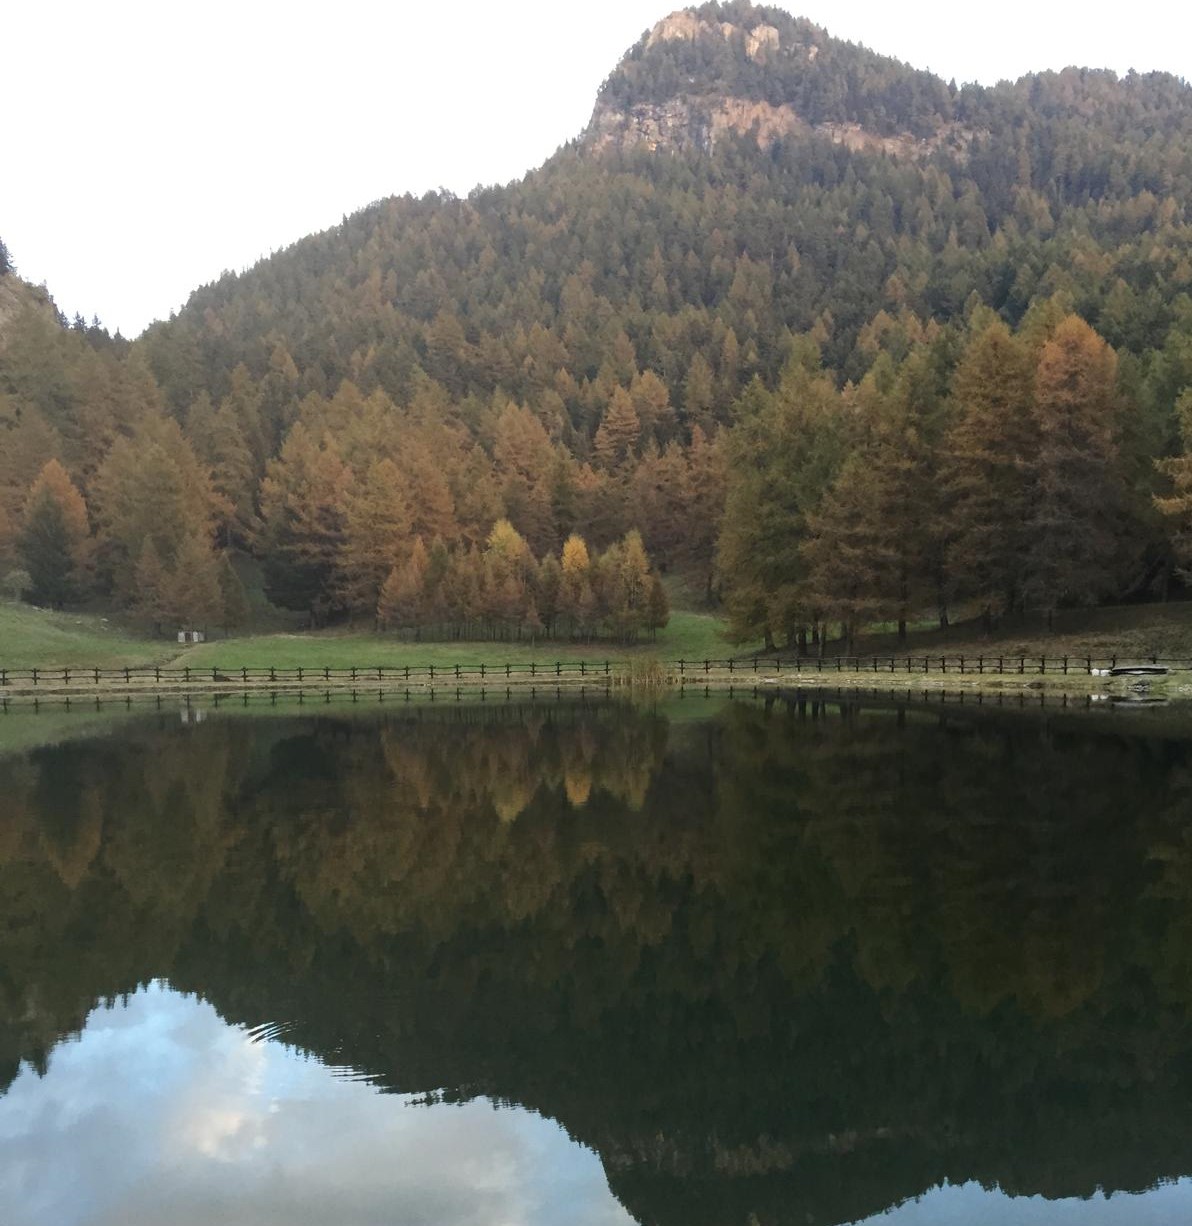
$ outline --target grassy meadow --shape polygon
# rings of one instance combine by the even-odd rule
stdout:
[[[274,633],[215,640],[183,650],[174,658],[177,665],[237,667],[338,667],[419,664],[442,665],[566,660],[617,661],[634,656],[657,656],[666,660],[723,658],[740,650],[723,639],[723,622],[711,613],[673,612],[668,626],[654,639],[644,639],[632,647],[602,639],[587,643],[509,641],[495,642],[419,642],[379,633],[339,629],[300,633]]]
[[[152,640],[137,636],[108,622],[106,618],[82,613],[52,612],[21,604],[0,602],[0,666],[13,667],[84,666],[115,667],[165,661],[177,654],[178,645],[162,639]]]
[[[357,626],[298,632],[281,628],[212,639],[204,644],[184,648],[171,639],[147,637],[92,613],[44,611],[25,605],[0,602],[0,668],[115,667],[158,663],[196,667],[246,668],[349,667],[521,663],[578,660],[619,662],[636,658],[698,661],[750,655],[759,645],[738,645],[726,640],[724,619],[710,612],[679,608],[672,612],[669,625],[656,636],[628,646],[603,639],[586,642],[528,641],[474,642],[415,641]],[[1192,602],[1062,611],[1050,632],[1040,618],[1010,621],[988,634],[978,622],[959,622],[944,633],[926,624],[913,628],[904,644],[892,633],[870,633],[857,641],[855,654],[1053,656],[1137,659],[1153,656],[1192,661]],[[832,641],[826,649],[829,656],[844,653],[844,642]],[[775,654],[787,659],[794,653],[784,650]]]
[[[724,640],[722,620],[708,612],[674,611],[669,625],[654,638],[629,646],[602,639],[587,643],[541,642],[417,642],[363,629],[338,628],[314,632],[272,632],[220,638],[187,649],[166,638],[139,637],[112,626],[101,617],[79,613],[51,613],[23,605],[0,603],[0,667],[17,668],[67,666],[113,667],[161,662],[178,666],[235,668],[358,667],[426,664],[442,665],[566,660],[611,661],[654,656],[667,660],[725,658],[742,650]]]

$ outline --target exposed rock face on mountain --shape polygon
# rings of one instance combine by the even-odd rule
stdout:
[[[588,147],[597,151],[640,148],[653,152],[664,151],[712,153],[726,135],[753,136],[763,151],[769,151],[776,142],[791,137],[819,135],[854,152],[872,152],[894,157],[924,157],[943,147],[963,157],[975,136],[973,130],[956,124],[944,125],[934,137],[917,137],[909,132],[885,135],[869,131],[856,122],[808,124],[790,105],[732,97],[681,98],[664,103],[637,105],[625,111],[599,102],[584,136]]]
[[[876,152],[895,157],[923,157],[943,147],[963,155],[974,138],[972,129],[938,120],[921,131],[876,131],[848,118],[820,118],[803,113],[794,101],[775,101],[772,70],[781,67],[785,73],[812,77],[827,35],[808,23],[789,20],[784,31],[766,19],[765,9],[746,10],[741,22],[711,20],[690,9],[673,13],[656,24],[630,53],[601,95],[583,139],[589,149],[602,152],[610,149],[712,153],[727,135],[753,136],[765,152],[783,139],[816,134],[853,151]],[[758,70],[771,70],[767,84],[759,89]],[[643,91],[653,96],[634,101]],[[810,71],[798,74],[800,63]]]
[[[753,60],[764,60],[767,52],[777,50],[780,43],[779,31],[775,26],[762,22],[751,28],[743,28],[730,22],[713,22],[699,16],[691,10],[680,10],[661,20],[651,30],[645,43],[648,49],[664,41],[677,40],[695,42],[704,37],[721,38],[730,41],[737,37],[741,37],[746,55]],[[811,48],[813,58],[819,48]]]
[[[592,149],[603,150],[608,148],[712,152],[725,135],[754,133],[760,146],[767,149],[784,137],[809,131],[809,127],[791,107],[739,98],[718,98],[712,97],[643,104],[624,110],[599,103],[584,137]]]

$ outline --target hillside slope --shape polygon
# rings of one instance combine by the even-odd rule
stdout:
[[[467,196],[391,197],[196,293],[176,317],[152,327],[127,355],[82,332],[68,344],[33,327],[0,367],[0,414],[29,458],[0,468],[0,503],[18,520],[38,458],[60,457],[92,509],[101,535],[113,521],[109,456],[132,438],[121,481],[156,447],[198,492],[205,469],[216,501],[189,503],[170,532],[143,526],[100,549],[99,581],[127,603],[146,534],[167,571],[192,525],[263,559],[272,600],[319,616],[375,612],[386,576],[399,588],[416,538],[451,552],[459,581],[436,592],[475,624],[502,619],[496,589],[475,600],[493,523],[507,517],[536,559],[555,558],[572,532],[600,551],[637,528],[657,568],[684,573],[708,595],[742,593],[733,613],[742,634],[795,634],[822,620],[899,620],[954,601],[989,600],[964,574],[945,574],[954,505],[940,502],[964,399],[952,382],[978,335],[1004,324],[1032,371],[1062,320],[1076,360],[1098,363],[1095,469],[1080,478],[1071,538],[1088,542],[1098,573],[1059,580],[1041,564],[997,599],[1036,607],[1165,591],[1191,532],[1159,522],[1151,499],[1174,488],[1153,462],[1181,452],[1179,399],[1192,381],[1192,89],[1174,77],[1064,68],[989,88],[956,85],[832,36],[783,10],[736,1],[672,13],[632,47],[604,84],[587,131],[522,180]],[[818,518],[847,461],[885,439],[915,437],[923,450],[897,516],[919,553],[899,565],[937,586],[849,578],[859,595],[808,577]],[[734,500],[771,499],[764,540],[739,550],[769,567],[757,584],[725,561],[720,519]],[[759,457],[784,453],[788,474],[812,453],[805,489],[775,480],[743,495]],[[1007,469],[1037,491],[1051,478],[1025,472],[1043,451],[1035,419]],[[387,542],[353,540],[352,516],[392,528]],[[544,588],[520,606],[528,624],[540,617]],[[355,559],[372,549],[363,582]],[[1086,523],[1099,506],[1113,523]],[[924,542],[920,523],[941,528]]]

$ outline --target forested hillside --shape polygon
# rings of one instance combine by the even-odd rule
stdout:
[[[1173,77],[1064,69],[989,88],[955,85],[847,43],[777,9],[732,2],[673,15],[642,38],[605,82],[588,132],[519,182],[458,197],[390,198],[194,294],[184,310],[128,347],[32,310],[7,325],[0,365],[0,539],[43,601],[99,588],[153,620],[194,617],[236,600],[222,550],[249,550],[262,558],[272,599],[323,618],[362,613],[421,633],[634,633],[664,615],[650,570],[679,571],[729,608],[739,633],[796,638],[823,625],[982,611],[991,619],[1019,609],[1161,595],[1192,559],[1192,396],[1192,89]]]

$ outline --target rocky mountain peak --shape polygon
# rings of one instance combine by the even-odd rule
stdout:
[[[824,30],[776,8],[730,0],[672,12],[654,25],[624,57],[602,90],[582,142],[589,151],[631,150],[711,153],[727,136],[752,136],[764,151],[783,139],[819,136],[849,148],[899,157],[922,157],[944,146],[963,156],[974,135],[953,121],[951,88],[937,78],[830,36]]]

